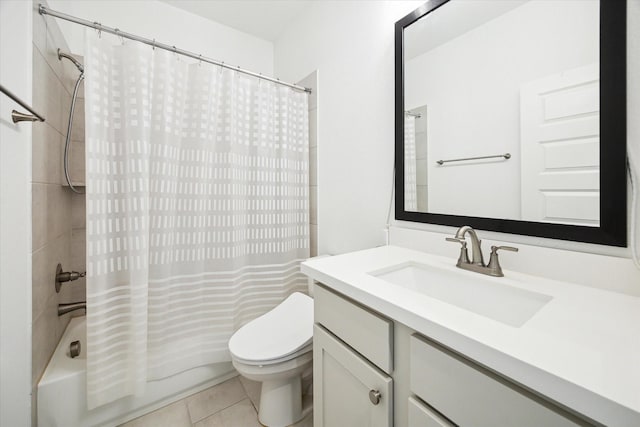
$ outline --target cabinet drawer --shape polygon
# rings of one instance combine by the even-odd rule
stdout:
[[[420,402],[414,398],[410,396],[408,406],[408,427],[455,427],[455,426]]]
[[[392,372],[392,337],[393,323],[389,320],[362,307],[344,298],[322,286],[315,286],[314,298],[315,323],[319,323],[384,371],[388,373]]]
[[[584,426],[589,424],[534,394],[435,343],[414,334],[410,340],[410,390],[458,426],[488,427],[505,426],[531,427],[548,426],[558,427],[565,426]]]

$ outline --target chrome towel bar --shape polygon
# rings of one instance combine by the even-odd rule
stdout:
[[[27,104],[14,94],[10,91],[0,84],[0,91],[6,95],[18,104],[27,110],[32,114],[30,115],[19,112],[15,110],[12,111],[12,119],[14,123],[25,121],[37,121],[44,122],[45,118],[36,112]]]
[[[503,158],[507,160],[511,158],[511,154],[510,153],[506,153],[504,154],[494,155],[463,158],[455,159],[443,160],[439,160],[436,162],[439,166],[445,163],[454,162],[473,160],[485,159],[496,158]]]

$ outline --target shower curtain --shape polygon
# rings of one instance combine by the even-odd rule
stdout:
[[[166,377],[200,365],[231,360],[226,346],[232,333],[243,324],[270,309],[295,290],[306,290],[306,280],[299,270],[299,262],[309,257],[308,196],[308,94],[198,61],[190,61],[171,52],[86,31],[86,81],[87,337],[87,369],[88,405],[90,409],[129,395],[144,393],[146,381]]]
[[[417,201],[416,150],[415,116],[405,115],[404,124],[404,189],[405,211],[417,211]]]

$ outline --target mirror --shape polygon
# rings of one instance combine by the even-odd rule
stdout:
[[[457,226],[468,225],[481,229],[619,246],[626,246],[626,176],[625,3],[590,0],[432,0],[396,23],[396,219]]]

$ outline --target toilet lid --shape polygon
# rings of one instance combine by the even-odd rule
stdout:
[[[306,347],[312,342],[314,313],[313,308],[313,299],[306,295],[298,292],[292,294],[275,308],[270,311],[246,324],[233,334],[229,342],[229,350],[234,357],[242,361],[255,363],[272,361],[284,358]]]

